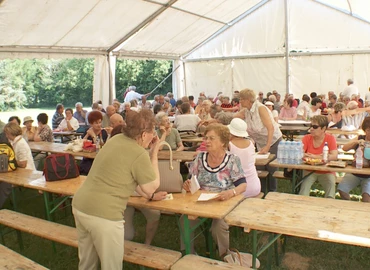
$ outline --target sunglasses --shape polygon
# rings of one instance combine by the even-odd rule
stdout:
[[[317,129],[321,126],[318,125],[310,125],[310,128]]]

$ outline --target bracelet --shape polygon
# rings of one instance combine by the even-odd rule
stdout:
[[[235,190],[236,189],[232,189],[234,197],[235,196],[237,195],[237,194]]]
[[[155,193],[154,192],[149,200],[152,201],[154,197]]]

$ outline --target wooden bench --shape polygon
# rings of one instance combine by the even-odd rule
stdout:
[[[1,209],[0,212],[0,224],[47,239],[73,247],[78,247],[78,237],[76,228],[48,221],[5,209]],[[136,264],[155,269],[169,269],[175,262],[181,258],[181,254],[180,252],[157,247],[129,241],[125,241],[124,246],[124,253],[123,260],[130,263]]]
[[[174,264],[171,268],[171,270],[192,270],[196,269],[207,270],[244,270],[251,269],[244,266],[233,265],[228,263],[227,263],[207,258],[194,255],[186,255]]]
[[[29,270],[46,270],[49,268],[46,268],[27,258],[2,245],[0,245],[0,269],[8,269]]]
[[[284,176],[284,172],[282,171],[275,171],[273,175],[274,178],[287,180],[291,180],[292,179]],[[340,183],[343,179],[343,177],[338,177],[337,175],[336,180],[336,184]]]

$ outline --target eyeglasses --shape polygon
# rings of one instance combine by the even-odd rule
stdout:
[[[310,125],[310,128],[317,129],[321,126],[318,125]]]

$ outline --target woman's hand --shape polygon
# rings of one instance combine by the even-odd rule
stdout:
[[[95,139],[96,135],[95,132],[94,132],[92,127],[88,129],[87,134],[94,139]]]
[[[234,197],[234,193],[233,190],[228,190],[224,191],[223,190],[220,194],[219,192],[218,200],[225,201],[223,200],[227,200],[233,197]]]
[[[154,193],[154,195],[152,199],[152,200],[157,201],[158,201],[162,200],[166,198],[167,192],[163,191],[158,192]]]
[[[188,192],[190,192],[191,184],[191,180],[189,179],[190,180],[186,180],[183,185],[183,189]]]
[[[159,150],[160,146],[160,140],[157,135],[154,135],[152,140],[150,144],[149,143],[150,152],[151,156],[153,153],[157,154]]]
[[[269,152],[270,148],[267,144],[266,146],[261,149],[258,153],[261,154],[265,154]]]

